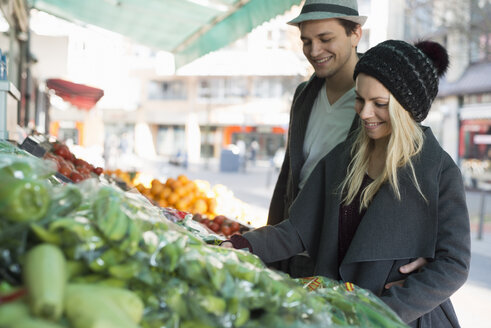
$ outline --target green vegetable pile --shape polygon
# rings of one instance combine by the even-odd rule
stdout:
[[[15,289],[27,288],[27,295],[15,301],[0,305],[0,327],[237,327],[405,327],[398,317],[371,293],[359,288],[354,293],[343,289],[335,282],[324,277],[325,287],[310,292],[302,282],[265,267],[258,257],[244,251],[217,247],[206,243],[206,236],[195,235],[192,231],[170,221],[141,195],[134,191],[125,192],[115,186],[105,185],[94,179],[75,185],[60,184],[50,176],[54,171],[45,161],[16,152],[4,145],[0,145],[0,179],[13,188],[0,186],[0,246],[3,250],[0,257],[0,280]]]

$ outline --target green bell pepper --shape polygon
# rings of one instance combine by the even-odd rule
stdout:
[[[14,222],[29,222],[36,221],[45,216],[49,208],[51,199],[46,186],[43,182],[34,180],[24,179],[18,179],[10,177],[4,175],[0,175],[2,182],[0,185],[0,215]]]

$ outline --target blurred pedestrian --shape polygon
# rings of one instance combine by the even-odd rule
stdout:
[[[253,139],[249,147],[250,149],[250,159],[253,165],[255,165],[258,152],[259,152],[259,143],[255,140],[257,139]]]
[[[239,151],[239,167],[241,171],[245,172],[246,170],[247,159],[246,148],[246,144],[244,140],[243,139],[239,139],[236,143],[237,146]]]

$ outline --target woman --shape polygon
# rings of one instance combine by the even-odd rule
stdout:
[[[442,45],[427,41],[414,46],[402,41],[388,40],[367,51],[357,64],[355,72],[357,98],[355,108],[361,120],[361,128],[356,136],[340,144],[319,163],[290,210],[289,219],[275,226],[266,226],[240,236],[235,236],[223,246],[239,248],[247,247],[265,262],[279,261],[306,250],[315,261],[315,274],[351,282],[370,290],[380,297],[411,327],[460,327],[449,298],[467,279],[470,260],[470,243],[469,222],[464,189],[459,169],[446,152],[441,148],[430,129],[419,124],[425,118],[438,91],[439,78],[448,68],[448,56]],[[428,261],[421,270],[405,275],[397,271],[400,266],[408,263],[421,256]],[[404,281],[387,290],[383,286],[399,280]]]

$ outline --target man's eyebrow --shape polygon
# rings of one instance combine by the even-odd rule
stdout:
[[[318,34],[315,36],[320,38],[321,37],[322,37],[333,34],[333,32],[326,32]],[[303,39],[308,39],[306,40],[310,39],[306,37],[301,35],[300,38]]]

